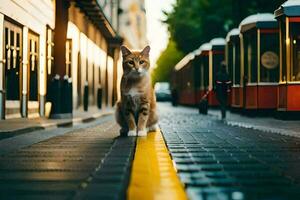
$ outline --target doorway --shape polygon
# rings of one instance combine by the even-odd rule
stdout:
[[[4,47],[5,51],[4,54],[4,58],[6,61],[4,65],[5,65],[5,75],[6,95],[6,99],[9,100],[20,100],[21,77],[21,65],[22,57],[21,59],[22,51],[22,28],[8,21],[4,21]]]
[[[29,101],[38,101],[38,74],[39,54],[39,39],[38,35],[31,32],[29,32],[28,35],[28,71],[29,79],[28,77],[29,83]]]

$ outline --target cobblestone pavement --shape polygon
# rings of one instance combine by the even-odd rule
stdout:
[[[133,157],[135,145],[135,138],[118,138],[118,129],[111,116],[111,119],[96,126],[72,131],[63,135],[57,136],[0,156],[0,199],[53,199],[57,200],[62,199],[121,199],[125,198],[131,163]]]
[[[186,108],[179,107],[175,109],[167,104],[161,104],[159,108],[161,115],[160,125],[166,142],[173,160],[177,169],[181,181],[185,184],[186,190],[190,199],[224,200],[261,199],[275,200],[290,199],[300,199],[300,139],[295,137],[285,136],[274,133],[269,133],[248,129],[228,126],[222,122],[207,116],[199,115],[196,109]]]

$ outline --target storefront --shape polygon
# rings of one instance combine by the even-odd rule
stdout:
[[[21,6],[14,1],[3,1],[0,10],[0,43],[3,48],[0,48],[0,77],[1,81],[0,88],[0,118],[29,117],[44,116],[44,110],[46,90],[46,69],[45,60],[47,56],[46,48],[46,33],[47,27],[54,29],[54,19],[55,15],[54,10],[55,5],[53,1],[39,1],[37,6],[32,6],[37,2],[27,1]]]
[[[0,119],[22,117],[36,117],[45,115],[45,102],[51,102],[53,116],[58,117],[72,116],[73,109],[83,108],[84,98],[86,94],[88,106],[96,106],[100,108],[113,105],[117,99],[117,84],[120,77],[119,47],[122,43],[122,39],[117,34],[112,24],[117,25],[117,10],[113,4],[100,4],[93,1],[58,1],[48,0],[36,2],[25,0],[21,5],[11,0],[1,2],[0,13],[0,45],[4,48],[0,48]],[[103,12],[99,6],[106,6]]]

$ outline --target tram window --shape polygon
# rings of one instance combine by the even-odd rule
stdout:
[[[201,62],[200,71],[200,89],[203,89],[205,87],[204,84],[204,67],[203,62]]]
[[[261,60],[260,67],[260,81],[263,82],[278,82],[279,76],[279,55],[279,46],[278,33],[262,33],[261,36],[261,45],[260,49],[261,53],[261,57],[260,62]]]
[[[291,50],[292,50],[291,55],[292,57],[291,62],[291,81],[300,81],[300,24],[298,23],[291,23],[290,25],[291,43]]]
[[[281,25],[281,35],[280,41],[281,43],[282,53],[281,60],[282,58],[281,64],[282,62],[281,69],[281,78],[280,76],[281,81],[285,82],[287,80],[286,75],[286,31],[285,22],[282,21],[280,25]]]
[[[245,35],[244,40],[244,52],[245,50],[244,57],[245,55],[244,64],[244,69],[245,77],[247,78],[247,82],[250,83],[256,83],[257,81],[257,36],[256,32],[252,32]]]
[[[235,78],[234,82],[235,80],[234,84],[240,84],[240,74],[241,76],[240,72],[241,74],[240,69],[240,61],[241,63],[240,56],[240,43],[238,43],[240,42],[236,43],[235,47],[236,51],[235,58],[235,65],[234,72]]]
[[[203,58],[204,74],[204,87],[207,88],[209,84],[209,66],[208,68],[209,64],[209,60],[208,56],[204,56]]]
[[[213,88],[216,89],[216,74],[220,71],[221,67],[221,64],[224,60],[224,54],[217,54],[213,55]]]
[[[192,63],[193,67],[192,68],[194,69],[194,73],[193,76],[194,74],[195,86],[196,88],[200,88],[201,78],[200,62],[200,58],[198,57],[196,57],[194,61]]]
[[[227,66],[229,76],[230,74],[230,78],[232,81],[233,77],[233,73],[234,63],[233,61],[235,56],[233,54],[233,45],[234,44],[230,43],[228,45],[228,49],[227,62]]]

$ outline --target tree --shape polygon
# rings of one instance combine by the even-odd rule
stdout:
[[[152,77],[153,83],[158,82],[169,82],[170,80],[171,72],[176,64],[183,58],[184,54],[180,51],[178,49],[175,42],[174,41],[170,39],[168,44],[166,48],[161,54],[157,61],[157,66],[152,72]]]
[[[286,0],[253,0],[249,1],[243,0],[177,0],[172,11],[169,13],[165,13],[167,19],[164,21],[168,26],[168,30],[170,33],[172,40],[170,40],[166,50],[162,52],[157,62],[157,68],[153,71],[152,75],[154,82],[161,81],[168,81],[170,76],[171,71],[184,55],[198,48],[202,44],[209,41],[215,37],[225,37],[228,32],[231,29],[239,26],[240,22],[249,15],[257,13],[268,12],[272,13]]]
[[[215,37],[225,37],[229,30],[238,26],[242,19],[252,14],[260,12],[269,12],[273,13],[285,0],[255,0],[251,1],[239,0],[177,0],[173,10],[169,13],[165,13],[167,18],[164,22],[168,25],[168,29],[172,37],[178,46],[179,49],[185,53],[189,53],[197,48],[202,44],[209,41]]]

